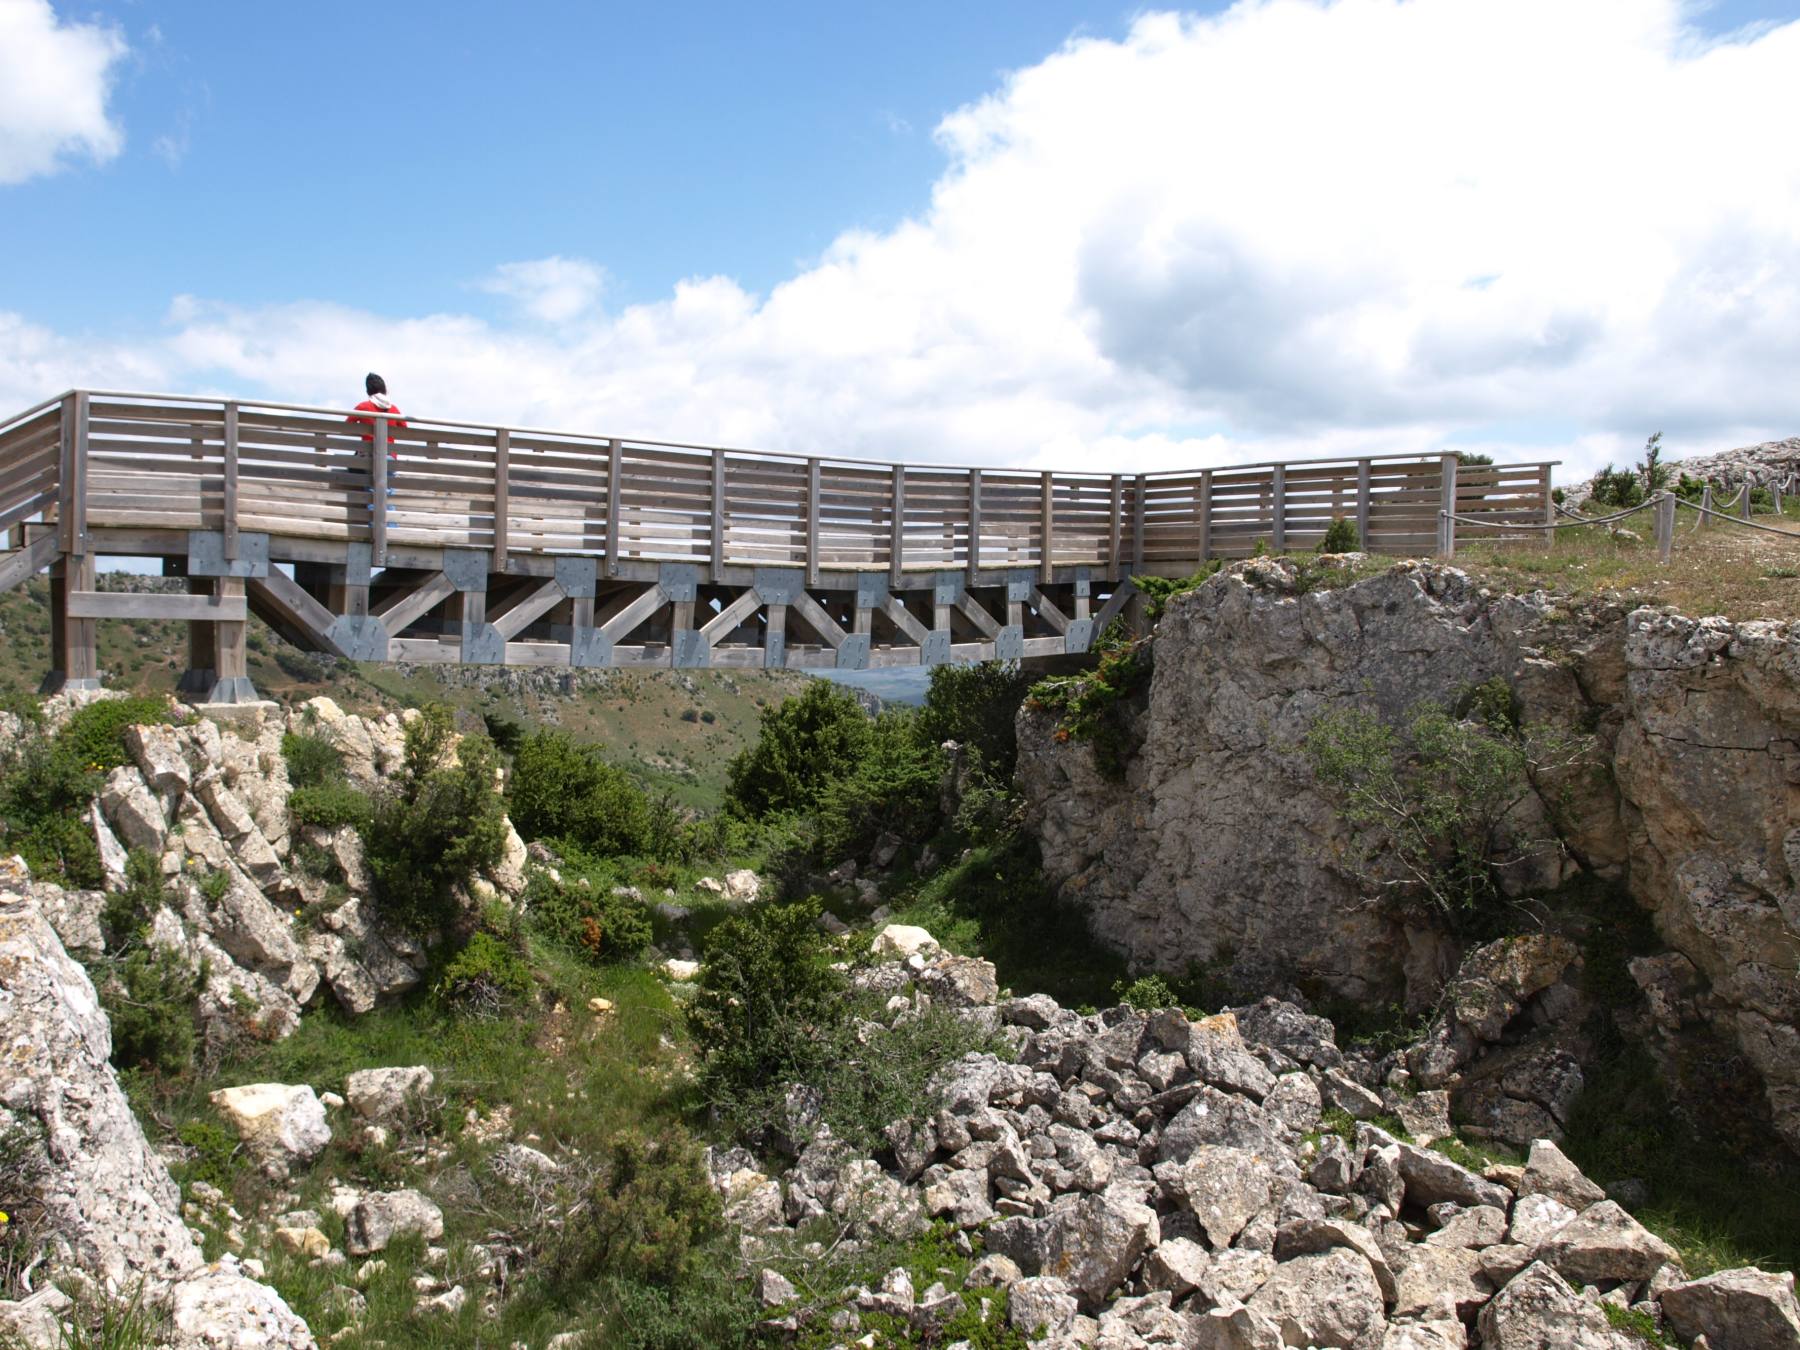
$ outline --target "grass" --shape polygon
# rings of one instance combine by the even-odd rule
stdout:
[[[1558,531],[1552,548],[1533,542],[1479,542],[1470,535],[1459,538],[1456,564],[1478,580],[1501,590],[1528,591],[1540,588],[1577,597],[1612,594],[1628,604],[1671,605],[1694,617],[1717,614],[1734,619],[1800,620],[1800,588],[1790,583],[1800,574],[1800,499],[1788,498],[1782,517],[1760,513],[1755,521],[1795,532],[1791,540],[1714,521],[1704,531],[1694,532],[1697,512],[1684,506],[1677,509],[1675,545],[1668,565],[1659,564],[1651,536],[1650,512],[1626,523],[1643,537],[1636,541],[1613,537],[1605,527]]]

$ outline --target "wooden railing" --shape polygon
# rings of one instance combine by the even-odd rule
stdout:
[[[610,575],[626,562],[693,562],[717,578],[727,566],[800,566],[815,584],[821,572],[884,571],[895,585],[907,574],[1032,568],[1046,581],[1059,569],[1084,566],[1111,577],[1189,569],[1204,557],[1245,557],[1261,539],[1274,551],[1312,546],[1335,518],[1351,520],[1367,550],[1395,555],[1433,552],[1446,510],[1530,535],[1549,519],[1549,463],[1459,468],[1455,456],[1373,456],[1134,475],[906,465],[683,445],[408,417],[403,428],[381,416],[302,406],[79,390],[0,423],[0,531],[33,520],[58,523],[68,553],[94,529],[223,531],[229,558],[241,531],[297,539],[370,542],[378,566],[391,546],[482,548],[496,553],[578,554],[604,558]]]

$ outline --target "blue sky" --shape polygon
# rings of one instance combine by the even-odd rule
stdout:
[[[0,403],[23,405],[71,384],[165,387],[339,403],[377,365],[405,403],[439,413],[846,454],[1128,468],[1460,444],[1592,466],[1661,427],[1688,453],[1800,430],[1790,376],[1800,349],[1800,179],[1786,91],[1800,83],[1798,0],[1277,0],[1163,13],[1054,0],[825,6],[59,4],[0,0],[0,22],[19,25],[0,66]],[[47,81],[37,100],[4,91],[27,68]]]

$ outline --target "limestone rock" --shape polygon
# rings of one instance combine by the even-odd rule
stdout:
[[[928,956],[938,950],[938,944],[928,931],[920,927],[888,923],[876,936],[871,945],[871,953],[879,958],[892,959],[902,959],[917,954]]]
[[[723,893],[726,899],[743,903],[753,902],[758,899],[762,884],[756,873],[749,869],[740,869],[728,873],[723,880]]]
[[[310,1330],[274,1289],[236,1273],[214,1268],[176,1284],[169,1305],[174,1333],[171,1350],[316,1350],[316,1342]]]
[[[1794,1273],[1777,1274],[1751,1268],[1727,1270],[1661,1291],[1660,1309],[1676,1333],[1689,1342],[1703,1335],[1715,1347],[1743,1347],[1747,1350],[1796,1350],[1800,1345],[1800,1304],[1796,1303]]]
[[[1578,1212],[1606,1198],[1604,1189],[1585,1177],[1551,1140],[1542,1139],[1533,1142],[1519,1188],[1520,1196],[1547,1195]]]
[[[1014,1329],[1034,1339],[1050,1339],[1065,1334],[1072,1325],[1078,1310],[1077,1300],[1064,1280],[1053,1276],[1034,1276],[1014,1282],[1009,1291],[1009,1320]]]
[[[363,1120],[391,1125],[407,1116],[431,1090],[435,1080],[432,1070],[425,1066],[360,1070],[351,1073],[346,1080],[345,1097],[350,1108]]]
[[[352,1256],[366,1256],[384,1250],[395,1237],[416,1234],[430,1241],[441,1237],[444,1231],[441,1209],[417,1190],[403,1189],[397,1191],[364,1195],[347,1217],[345,1229],[345,1251]]]
[[[1340,1346],[1355,1350],[1379,1347],[1386,1328],[1381,1291],[1369,1263],[1359,1254],[1339,1247],[1327,1252],[1299,1257],[1279,1264],[1274,1273],[1247,1301],[1246,1306],[1278,1327],[1286,1345]]]
[[[1557,1231],[1539,1248],[1539,1258],[1553,1266],[1565,1279],[1583,1284],[1609,1280],[1645,1280],[1666,1264],[1677,1262],[1677,1255],[1667,1243],[1653,1235],[1613,1201],[1603,1201],[1588,1208]]]
[[[266,1083],[219,1089],[210,1094],[210,1101],[270,1175],[285,1177],[292,1164],[309,1162],[330,1143],[331,1133],[324,1107],[310,1086]]]
[[[1228,1247],[1254,1215],[1269,1205],[1275,1176],[1272,1166],[1255,1152],[1225,1146],[1201,1145],[1181,1164],[1170,1172],[1173,1184],[1201,1226],[1209,1246],[1216,1250]]]
[[[68,956],[46,918],[16,891],[0,889],[0,1050],[5,1070],[0,1076],[0,1121],[29,1121],[41,1137],[41,1175],[36,1196],[53,1228],[66,1236],[77,1264],[122,1288],[144,1279],[167,1281],[200,1267],[202,1258],[179,1215],[180,1196],[163,1162],[149,1147],[109,1063],[112,1047],[109,1024],[86,972]]]
[[[1539,1261],[1515,1276],[1481,1311],[1478,1322],[1482,1350],[1641,1350],[1641,1345],[1633,1336],[1614,1330],[1597,1306],[1587,1303],[1552,1269]]]
[[[991,962],[978,958],[954,956],[943,956],[934,961],[919,977],[918,983],[935,1001],[951,1008],[969,1008],[993,1005],[997,999],[999,986],[995,966]]]

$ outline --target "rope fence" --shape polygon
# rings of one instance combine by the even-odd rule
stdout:
[[[1570,518],[1563,521],[1547,521],[1540,527],[1547,546],[1557,531],[1593,526],[1609,526],[1646,512],[1654,512],[1654,538],[1659,563],[1669,563],[1673,546],[1677,508],[1685,506],[1697,513],[1691,533],[1705,527],[1708,520],[1716,520],[1800,541],[1800,531],[1757,523],[1751,519],[1754,488],[1747,477],[1724,511],[1713,506],[1710,483],[1703,488],[1701,502],[1686,501],[1665,488],[1641,504],[1596,517],[1585,517],[1553,500],[1554,512]],[[1509,526],[1448,511],[1440,511],[1440,556],[1454,559],[1457,525],[1478,529],[1503,529]],[[1792,492],[1795,479],[1791,476],[1768,486],[1776,516],[1783,513],[1783,496]]]

